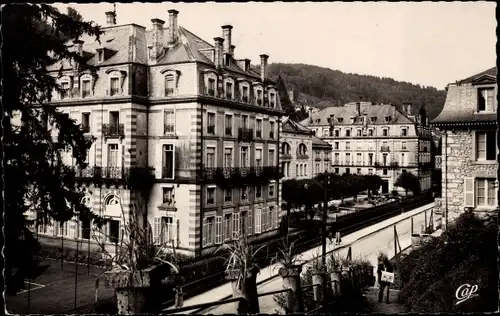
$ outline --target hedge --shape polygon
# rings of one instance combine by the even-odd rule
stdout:
[[[498,290],[497,283],[498,279],[497,262],[497,238],[498,228],[496,224],[496,215],[485,219],[480,219],[471,213],[464,213],[459,217],[454,225],[450,225],[448,231],[426,243],[421,247],[400,258],[397,269],[402,281],[401,301],[411,312],[426,313],[451,312],[484,312],[497,310],[498,301]],[[479,286],[479,296],[473,298],[466,302],[456,305],[457,300],[455,294],[458,287],[465,283]]]

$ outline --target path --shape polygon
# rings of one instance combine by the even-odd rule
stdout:
[[[391,289],[389,293],[389,298],[390,304],[385,303],[385,292],[384,295],[384,301],[381,303],[378,302],[378,298],[379,290],[377,287],[372,287],[365,293],[365,297],[366,297],[369,305],[373,313],[390,314],[401,314],[406,312],[405,308],[399,301],[399,291],[397,290]]]
[[[411,245],[411,240],[410,217],[414,215],[413,226],[415,231],[419,230],[421,224],[425,223],[425,217],[423,211],[432,207],[433,203],[426,205],[352,233],[342,237],[342,246],[336,246],[332,244],[327,244],[327,251],[331,251],[335,250],[340,256],[346,257],[350,245],[352,249],[352,259],[364,258],[370,261],[374,267],[377,262],[377,258],[379,251],[384,251],[391,257],[394,252],[394,234],[393,225],[396,225],[399,236],[400,244],[403,249]],[[184,301],[184,306],[188,306],[226,299],[230,297],[232,292],[230,283],[227,283]],[[277,265],[272,265],[261,270],[257,277],[257,282],[263,282],[258,287],[259,293],[282,289],[282,280],[276,277],[277,271]],[[261,313],[277,313],[273,295],[259,298]],[[220,305],[203,311],[202,314],[219,314],[234,313],[236,304],[234,303]],[[300,257],[303,262],[318,256],[321,252],[321,246],[318,246],[302,253]],[[197,311],[185,312],[188,313],[193,313]]]

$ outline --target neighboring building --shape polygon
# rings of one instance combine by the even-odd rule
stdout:
[[[152,19],[152,30],[136,24],[117,25],[115,12],[106,12],[108,23],[99,42],[89,36],[73,42],[73,47],[88,59],[88,64],[98,67],[95,72],[76,69],[67,62],[62,62],[63,74],[57,78],[66,92],[61,95],[54,93],[52,105],[79,122],[87,135],[97,137],[88,156],[89,167],[77,173],[87,192],[85,201],[94,212],[110,219],[103,233],[95,233],[96,237],[111,246],[122,237],[124,225],[129,215],[135,213],[148,220],[156,243],[175,247],[178,251],[193,254],[214,250],[223,242],[247,233],[251,240],[270,234],[278,227],[279,184],[279,122],[282,114],[279,97],[273,82],[267,78],[267,55],[260,55],[260,74],[251,69],[249,59],[236,59],[235,47],[232,43],[232,25],[222,26],[222,37],[216,37],[212,45],[178,25],[178,11],[169,9],[168,28],[161,19]],[[46,227],[39,228],[42,234],[90,240],[94,233],[89,231],[89,223],[67,222],[63,230]],[[145,200],[128,185],[128,174],[137,171],[154,173],[154,182]],[[49,70],[57,76],[60,64]],[[73,161],[68,153],[64,159],[69,165]]]
[[[280,155],[281,171],[283,175],[283,180],[294,179],[308,179],[313,178],[320,173],[331,171],[331,165],[330,161],[331,153],[331,146],[314,135],[314,132],[304,126],[286,117],[282,120],[281,134],[280,139],[281,143]]]
[[[437,200],[436,206],[444,212],[444,225],[459,216],[466,208],[470,208],[477,212],[488,212],[498,209],[498,186],[497,173],[498,167],[497,126],[497,96],[498,90],[497,79],[497,68],[493,68],[447,86],[447,95],[444,107],[440,114],[433,120],[432,125],[439,128],[442,134],[441,168],[442,172],[442,193],[441,198]]]
[[[386,104],[374,105],[370,102],[347,103],[344,107],[328,107],[315,114],[310,113],[310,117],[300,122],[314,131],[316,136],[332,145],[332,164],[333,172],[339,174],[349,173],[366,174],[378,174],[383,180],[382,193],[388,193],[393,190],[403,190],[394,187],[394,183],[401,172],[411,172],[419,177],[422,192],[431,188],[431,171],[433,167],[433,159],[431,155],[431,146],[432,138],[427,116],[423,109],[414,114],[411,109],[411,104],[406,104],[401,111],[394,106]]]

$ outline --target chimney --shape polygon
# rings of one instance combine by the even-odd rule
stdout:
[[[360,103],[361,102],[356,102],[356,112],[358,117],[361,116]]]
[[[75,40],[73,41],[75,52],[76,52],[81,56],[83,56],[83,45],[84,41],[80,40]]]
[[[233,57],[234,59],[234,52],[235,46],[233,45],[231,45],[230,49],[230,53]]]
[[[244,70],[248,72],[249,71],[250,71],[251,60],[249,59],[245,59],[245,68]]]
[[[105,12],[106,18],[106,24],[107,26],[111,26],[116,25],[116,13],[113,11],[107,11],[109,12]]]
[[[221,67],[222,65],[223,45],[224,39],[220,37],[215,37],[214,40],[215,44],[213,45],[215,46],[214,63],[216,66],[217,67]]]
[[[152,39],[151,59],[155,60],[160,54],[163,48],[163,34],[164,36],[163,26],[166,22],[160,19],[156,18],[151,20],[153,26]]]
[[[176,37],[177,31],[177,26],[178,28],[177,21],[178,11],[174,9],[170,9],[169,11],[168,9],[169,17],[169,38],[168,43],[175,43],[177,39]]]
[[[267,77],[267,63],[269,56],[265,54],[261,54],[260,56],[261,62],[260,69],[261,81],[264,82]]]
[[[231,31],[233,27],[230,25],[226,25],[222,26],[222,36],[224,39],[224,48],[223,52],[226,53],[231,53],[231,49],[232,45],[231,40]]]

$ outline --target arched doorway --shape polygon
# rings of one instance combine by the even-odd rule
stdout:
[[[119,196],[112,194],[105,198],[105,212],[104,216],[109,218],[107,225],[107,240],[112,243],[118,243],[120,234],[120,220],[122,216],[122,210]]]

